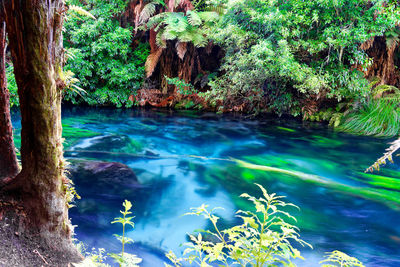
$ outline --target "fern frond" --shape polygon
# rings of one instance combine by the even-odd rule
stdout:
[[[69,10],[73,11],[82,16],[84,16],[92,18],[92,19],[96,20],[96,17],[93,15],[88,11],[87,11],[81,7],[74,5],[69,5],[68,8]]]
[[[159,61],[161,55],[164,49],[162,48],[158,48],[156,52],[153,53],[148,56],[145,65],[145,67],[147,78],[151,76],[153,73]]]
[[[386,161],[393,162],[393,155],[396,151],[400,149],[400,138],[390,144],[390,146],[386,151],[383,156],[376,161],[373,165],[368,168],[365,172],[372,172],[375,170],[379,171],[381,165],[384,165],[388,162]]]
[[[168,31],[180,32],[184,32],[188,26],[189,24],[187,20],[187,19],[182,12],[168,12],[169,15],[165,18],[165,22],[167,30]]]
[[[378,98],[382,96],[385,93],[390,92],[393,94],[398,94],[400,97],[400,89],[394,86],[386,85],[378,85],[373,89],[372,94],[374,98]]]
[[[215,12],[211,11],[205,11],[203,12],[198,12],[198,16],[200,17],[203,22],[213,22],[219,19],[219,14]]]
[[[176,8],[180,5],[183,0],[173,0],[171,1],[175,1],[174,6],[174,8]]]
[[[187,10],[187,14],[186,12],[188,22],[193,26],[198,26],[202,24],[202,20],[196,11],[193,11],[189,10],[188,12]]]
[[[166,12],[162,13],[161,13],[154,16],[149,19],[146,25],[149,29],[151,29],[163,23],[165,19],[168,15],[168,13]]]
[[[166,30],[162,29],[161,30],[157,32],[156,38],[156,42],[157,46],[162,48],[166,48],[166,42],[163,35],[164,35],[164,31]]]
[[[146,4],[140,13],[139,18],[139,24],[142,24],[149,20],[154,14],[156,10],[156,4],[158,3],[151,2],[147,4]]]
[[[176,45],[176,49],[178,57],[179,57],[182,61],[187,51],[187,43],[185,42],[177,42]]]

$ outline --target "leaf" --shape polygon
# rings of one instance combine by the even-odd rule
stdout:
[[[177,54],[182,61],[186,53],[187,49],[187,43],[185,42],[177,42],[176,45]]]
[[[74,5],[70,5],[69,4],[68,9],[75,12],[80,15],[92,18],[92,19],[96,20],[96,17],[90,13],[91,12],[85,10],[81,7]]]
[[[202,21],[200,17],[196,11],[194,11],[188,10],[186,14],[188,18],[188,22],[193,26],[200,26],[202,23]]]
[[[148,79],[153,73],[159,61],[159,59],[163,51],[163,48],[158,48],[154,53],[150,54],[147,58],[145,65],[146,75]]]

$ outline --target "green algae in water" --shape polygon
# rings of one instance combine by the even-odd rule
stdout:
[[[400,179],[396,178],[388,177],[380,175],[368,173],[363,173],[359,172],[358,174],[364,179],[363,181],[367,183],[376,187],[380,187],[388,189],[399,190],[400,190]]]
[[[62,123],[63,131],[63,138],[65,138],[64,147],[66,149],[67,149],[78,142],[80,140],[85,138],[89,138],[101,135],[100,133],[99,133],[84,129],[73,127],[67,124]]]
[[[310,183],[329,188],[333,190],[359,197],[382,203],[393,209],[400,210],[400,192],[392,191],[388,190],[364,187],[357,187],[344,184],[331,180],[327,178],[316,175],[299,172],[300,171],[287,170],[274,167],[251,164],[237,159],[237,162],[240,167],[282,174],[284,175],[280,179],[287,180],[284,182],[289,182],[290,180],[295,181],[296,177],[299,180]]]
[[[292,133],[296,132],[297,131],[293,129],[280,126],[275,127],[280,130]]]

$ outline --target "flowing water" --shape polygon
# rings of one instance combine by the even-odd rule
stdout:
[[[366,266],[400,266],[400,168],[398,164],[391,164],[376,174],[363,174],[364,170],[382,154],[390,140],[355,136],[336,132],[322,124],[304,123],[290,119],[265,118],[257,120],[231,116],[219,116],[207,113],[154,111],[150,110],[125,110],[82,108],[64,109],[63,121],[66,144],[65,157],[120,162],[127,165],[137,174],[138,186],[130,186],[116,178],[113,187],[96,185],[96,176],[85,182],[76,179],[76,189],[82,197],[70,211],[72,223],[79,226],[75,229],[77,238],[87,244],[90,252],[92,247],[104,248],[109,252],[118,252],[121,246],[112,235],[121,233],[120,225],[109,224],[118,214],[124,199],[132,200],[136,226],[128,231],[128,236],[135,240],[135,245],[128,245],[128,251],[138,255],[144,259],[142,266],[163,266],[164,253],[171,250],[178,254],[182,249],[181,244],[187,241],[186,234],[210,226],[200,217],[183,215],[192,207],[197,207],[204,203],[212,207],[224,207],[217,214],[223,218],[221,227],[230,226],[238,222],[234,215],[236,210],[251,207],[237,196],[244,192],[257,196],[260,192],[254,183],[262,184],[269,192],[275,192],[301,208],[291,213],[297,217],[302,239],[313,245],[313,249],[300,248],[306,261],[297,261],[298,266],[317,266],[325,252],[338,249],[362,260]],[[234,162],[224,159],[241,159],[255,164],[271,166],[319,176],[294,176],[242,168]],[[14,114],[14,123],[18,125],[18,116]]]

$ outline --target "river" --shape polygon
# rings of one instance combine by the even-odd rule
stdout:
[[[85,243],[89,251],[93,248],[105,248],[107,252],[118,252],[121,246],[112,234],[121,233],[120,226],[109,223],[118,215],[123,199],[133,201],[135,228],[128,231],[127,235],[136,241],[126,249],[143,258],[142,266],[163,266],[164,253],[172,249],[178,255],[183,248],[179,245],[187,241],[186,234],[208,226],[207,222],[197,216],[181,216],[192,207],[197,207],[204,203],[212,207],[222,207],[218,214],[223,220],[221,227],[233,225],[238,222],[234,211],[251,207],[237,196],[244,192],[258,196],[259,190],[253,183],[259,183],[269,191],[286,197],[286,201],[296,204],[301,210],[292,210],[297,219],[302,239],[311,244],[313,248],[299,248],[306,260],[297,262],[298,266],[317,266],[326,252],[338,249],[360,259],[366,266],[395,267],[400,265],[400,164],[390,164],[377,173],[364,175],[363,171],[383,153],[390,139],[355,136],[336,132],[324,124],[303,122],[294,119],[270,117],[259,119],[246,119],[241,116],[223,115],[195,112],[176,112],[153,110],[122,110],[101,108],[70,108],[63,111],[63,120],[66,142],[65,157],[120,162],[133,169],[141,186],[135,189],[127,188],[117,180],[114,188],[96,187],[95,176],[90,183],[91,190],[77,181],[76,188],[81,197],[70,211],[71,222],[76,226],[76,238]],[[270,166],[319,176],[323,181],[243,168],[228,159],[239,159],[256,164]],[[19,136],[19,114],[13,114],[17,144]]]

